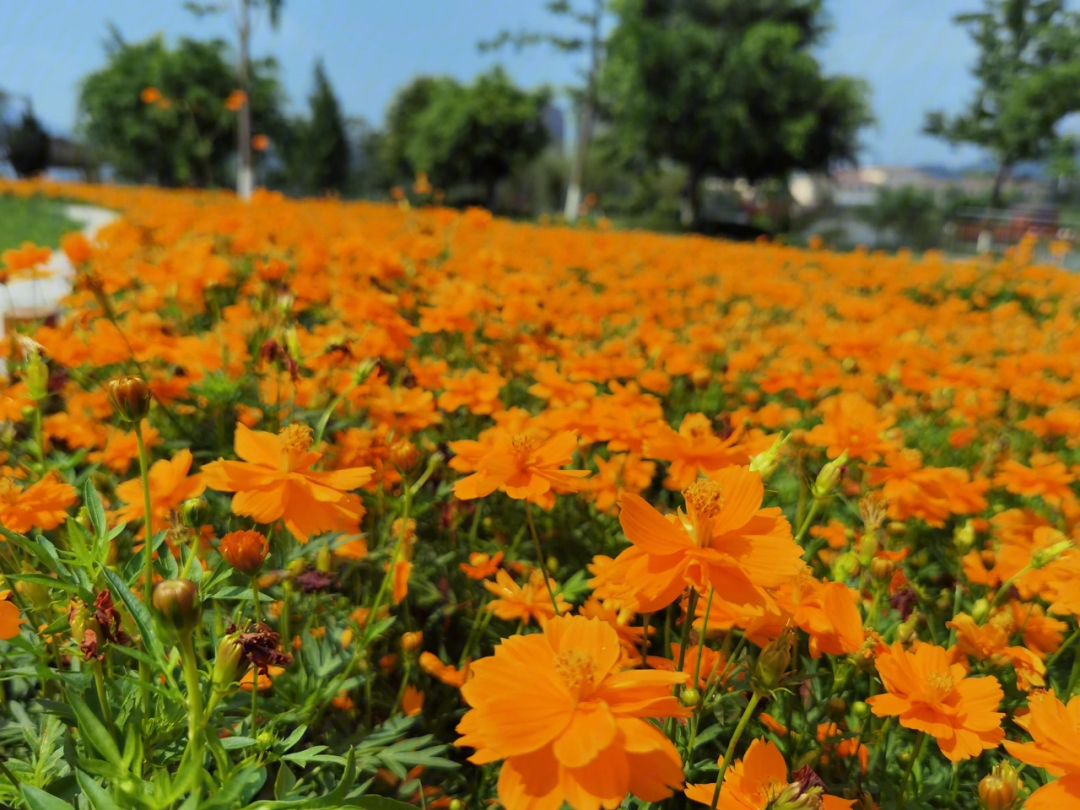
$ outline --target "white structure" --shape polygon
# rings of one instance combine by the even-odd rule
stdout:
[[[57,250],[40,270],[45,274],[41,277],[13,281],[7,285],[7,294],[0,296],[0,341],[4,339],[6,321],[10,315],[15,316],[23,314],[39,317],[44,317],[57,311],[61,300],[71,292],[75,269],[63,251]],[[78,205],[68,205],[63,208],[65,216],[83,225],[82,232],[91,241],[100,229],[118,217],[115,212],[90,206]],[[0,360],[0,374],[6,373],[6,367]]]

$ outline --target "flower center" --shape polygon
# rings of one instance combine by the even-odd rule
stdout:
[[[309,426],[301,424],[289,424],[278,433],[282,441],[282,449],[288,453],[302,453],[309,450],[313,441],[313,431]]]
[[[555,670],[570,691],[575,703],[589,694],[593,688],[596,671],[595,662],[589,653],[580,649],[570,649],[560,654],[555,660]]]
[[[713,518],[723,509],[725,502],[723,490],[720,484],[710,479],[701,478],[694,482],[683,494],[689,511],[698,518],[709,519]]]
[[[526,456],[535,448],[537,443],[535,438],[528,434],[517,434],[512,437],[511,442],[512,449],[519,455]]]
[[[938,671],[930,673],[927,677],[927,683],[930,691],[936,700],[941,700],[948,696],[952,691],[955,684],[951,675],[947,672]]]
[[[686,416],[680,426],[680,434],[687,438],[698,440],[712,435],[711,425],[708,418],[702,414],[694,414]]]

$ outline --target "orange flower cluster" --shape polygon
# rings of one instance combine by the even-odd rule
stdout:
[[[245,205],[230,194],[0,181],[0,192],[62,194],[121,212],[94,240],[64,239],[78,279],[60,314],[1,347],[11,376],[0,379],[0,524],[10,534],[46,533],[66,566],[91,515],[78,512],[76,484],[98,488],[118,556],[163,530],[195,552],[180,559],[263,589],[287,649],[318,641],[321,659],[354,644],[340,670],[362,663],[367,695],[333,687],[332,706],[369,721],[469,705],[457,731],[478,766],[501,762],[497,786],[470,798],[516,810],[613,810],[631,794],[650,804],[685,788],[690,801],[726,809],[898,806],[920,789],[939,793],[992,776],[982,792],[1048,809],[1080,800],[1080,681],[1074,664],[1080,629],[1080,277],[1033,264],[1028,242],[998,259],[823,250],[513,223],[481,211],[401,204],[290,199],[261,190]],[[7,572],[13,591],[0,597],[0,638],[31,637],[27,622],[47,615],[50,576],[29,566]],[[103,381],[138,371],[149,413],[115,417]],[[275,665],[240,677],[259,702],[298,692],[293,668]],[[3,254],[0,282],[38,271],[50,252],[30,244]],[[487,790],[481,778],[422,785],[433,806],[450,805],[450,789]],[[1009,778],[1008,755],[1031,765],[1022,784]],[[438,199],[427,177],[418,177],[412,194]],[[162,108],[169,99],[148,86],[142,102]],[[248,102],[239,90],[224,101],[235,112]]]

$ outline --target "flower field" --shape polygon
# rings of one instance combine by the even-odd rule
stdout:
[[[497,803],[508,810],[714,808],[1080,808],[1080,328],[1080,277],[1030,263],[1027,243],[1001,259],[873,254],[512,223],[483,212],[322,200],[296,201],[261,192],[247,205],[229,195],[113,187],[4,184],[0,193],[63,195],[120,212],[92,243],[75,234],[62,242],[79,275],[58,317],[8,330],[8,378],[0,384],[0,557],[6,589],[0,605],[0,802],[33,810],[141,808],[480,808]],[[48,253],[29,246],[2,254],[4,281],[31,274]]]

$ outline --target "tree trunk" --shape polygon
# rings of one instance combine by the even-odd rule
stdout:
[[[1010,162],[1002,162],[996,175],[991,193],[990,204],[992,208],[1002,208],[1004,204],[1003,199],[1003,190],[1010,177],[1013,166]]]
[[[564,218],[569,223],[573,223],[577,218],[582,197],[582,185],[589,138],[591,134],[592,102],[587,91],[579,116],[574,158],[564,208]]]
[[[239,45],[239,56],[238,73],[241,90],[248,95],[238,112],[237,138],[238,142],[237,194],[241,200],[249,200],[252,194],[254,183],[252,160],[249,66],[249,45],[250,29],[249,10],[250,0],[240,0]]]
[[[592,21],[592,32],[590,42],[590,66],[583,100],[577,123],[575,151],[564,207],[564,218],[569,223],[573,223],[577,218],[582,195],[583,178],[589,142],[591,138],[594,110],[597,75],[599,68],[599,55],[601,46],[600,31],[600,23],[603,10],[603,0],[597,0]]]

